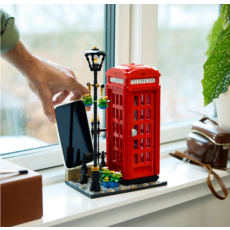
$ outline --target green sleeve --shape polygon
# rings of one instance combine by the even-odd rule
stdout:
[[[2,9],[0,9],[1,23],[1,38],[0,36],[1,42],[1,53],[4,53],[9,51],[14,48],[17,43],[18,43],[20,35],[15,23],[14,17],[11,16],[6,12]]]

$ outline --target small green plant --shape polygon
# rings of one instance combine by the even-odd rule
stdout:
[[[216,98],[218,98],[220,94],[226,92],[230,83],[230,4],[223,4],[220,16],[214,24],[212,29],[208,35],[207,38],[208,45],[206,53],[205,53],[208,57],[203,67],[204,69],[204,77],[202,81],[203,88],[204,102],[204,106],[206,106],[210,103]]]
[[[103,167],[101,171],[100,172],[101,176],[100,180],[106,182],[119,182],[119,181],[122,176],[123,175],[119,172],[111,171],[106,167]]]
[[[91,106],[93,102],[92,100],[92,96],[90,95],[84,95],[83,99],[82,97],[83,103],[85,106]]]
[[[102,181],[109,182],[110,177],[111,175],[111,171],[106,167],[102,168],[102,170],[100,172],[101,176],[100,180]]]
[[[110,180],[112,182],[119,182],[121,177],[122,177],[122,174],[119,172],[115,172],[111,175]]]
[[[108,98],[105,96],[101,98],[98,99],[100,100],[96,102],[98,102],[98,107],[102,109],[104,109],[110,106],[108,106],[108,102],[110,102],[111,101],[106,99]]]

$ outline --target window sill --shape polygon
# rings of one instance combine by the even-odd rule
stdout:
[[[94,199],[90,199],[64,184],[64,166],[41,171],[43,178],[43,206],[44,214],[43,218],[33,221],[18,225],[16,226],[24,227],[29,226],[33,227],[38,226],[53,226],[61,224],[64,226],[66,224],[76,226],[108,226],[112,225],[135,218],[170,207],[207,195],[211,193],[206,183],[207,171],[203,168],[182,162],[174,158],[168,156],[168,152],[173,152],[175,148],[182,148],[186,141],[181,141],[161,146],[161,154],[166,155],[161,160],[161,166],[160,181],[168,181],[168,185],[163,187],[156,188],[116,195],[112,197],[107,197]],[[214,170],[223,180],[228,189],[230,186],[230,172],[220,171]],[[215,180],[214,187],[220,189]]]

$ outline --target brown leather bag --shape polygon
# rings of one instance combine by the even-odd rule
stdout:
[[[193,123],[191,133],[188,134],[187,141],[187,150],[183,153],[176,151],[174,154],[170,153],[170,155],[179,159],[193,164],[197,164],[202,166],[206,168],[209,172],[207,183],[210,189],[214,196],[221,200],[226,199],[228,195],[228,191],[221,179],[212,169],[213,168],[221,170],[228,170],[227,166],[228,160],[228,152],[230,149],[230,133],[225,130],[219,126],[216,122],[205,116],[201,119]],[[211,173],[216,179],[225,195],[226,196],[220,196],[215,190],[212,185],[210,178]]]

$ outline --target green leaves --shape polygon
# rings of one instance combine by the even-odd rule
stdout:
[[[208,45],[207,50],[205,54],[208,56],[210,55],[210,53],[214,47],[217,41],[219,36],[222,29],[222,20],[220,16],[215,22],[212,28],[212,29],[208,35],[206,39],[207,39]]]
[[[227,88],[230,84],[230,35],[226,36],[225,36],[213,50],[210,57],[208,59],[204,65],[204,79],[202,80],[204,100],[204,104],[205,106],[212,102],[214,98],[218,98],[220,94],[227,91],[228,90]]]
[[[227,28],[230,23],[230,5],[228,4],[223,4],[222,8],[221,9],[222,26],[224,30]]]
[[[204,102],[204,106],[205,106],[212,102],[214,98],[218,98],[220,94],[226,92],[230,83],[230,5],[223,5],[221,15],[214,24],[213,28],[207,37],[208,44],[208,48],[206,54],[209,56],[203,67],[204,69],[204,77],[202,81],[203,88]]]

